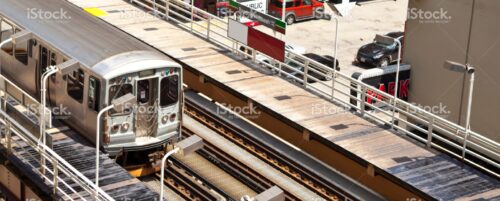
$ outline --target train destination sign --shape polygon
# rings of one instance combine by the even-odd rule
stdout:
[[[243,17],[260,22],[263,25],[274,30],[283,34],[286,34],[286,23],[274,17],[258,11],[233,0],[229,0],[229,7],[234,11],[238,11],[240,12],[240,16]]]

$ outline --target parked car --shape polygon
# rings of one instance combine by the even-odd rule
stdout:
[[[261,25],[260,22],[251,20],[247,18],[243,17],[240,18],[240,23],[241,23],[248,27],[255,27]]]
[[[373,42],[369,44],[362,46],[358,51],[356,59],[358,62],[367,64],[378,67],[385,67],[394,62],[397,62],[398,58],[398,52],[400,47],[398,46],[396,42],[391,42],[389,43],[384,40],[379,40],[378,41],[376,37]],[[392,32],[385,35],[386,36],[393,38],[400,41],[403,45],[404,39],[404,32]]]
[[[305,20],[310,19],[321,19],[325,18],[328,19],[332,17],[325,13],[324,4],[323,2],[316,0],[285,0],[285,22],[290,25],[297,21]],[[269,7],[269,13],[274,16],[281,19],[282,16],[283,0],[271,0]]]

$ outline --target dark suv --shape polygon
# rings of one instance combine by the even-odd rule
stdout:
[[[359,49],[357,55],[356,60],[361,63],[365,63],[373,66],[380,67],[385,67],[394,62],[397,62],[398,58],[398,54],[399,46],[395,43],[387,43],[386,41],[382,40],[377,41],[377,38],[375,38],[374,42],[363,46]],[[392,32],[385,35],[398,40],[403,44],[404,32]]]

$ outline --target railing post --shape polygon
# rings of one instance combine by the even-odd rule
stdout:
[[[7,153],[9,156],[12,152],[12,147],[11,130],[11,126],[10,122],[7,122],[6,120],[5,129],[5,135],[6,141]]]
[[[304,65],[303,80],[303,84],[304,88],[307,88],[308,78],[309,62],[310,61],[306,59]]]
[[[282,63],[280,62],[278,63],[278,67],[279,71],[278,69],[278,75],[281,76],[282,68]],[[274,59],[274,61],[275,61],[275,60]]]
[[[234,48],[233,49],[234,53],[238,56],[239,54],[238,47],[239,43],[240,42],[236,41],[232,44],[234,44]]]
[[[207,23],[207,40],[211,41],[210,40],[210,29],[211,25],[210,27],[211,23],[211,16],[208,16]]]
[[[466,128],[464,135],[463,141],[462,152],[462,161],[465,161],[466,155],[467,146],[469,131],[470,133],[470,128]]]
[[[157,11],[156,0],[153,0],[153,10],[155,17],[157,15]]]
[[[432,146],[433,129],[434,124],[435,120],[434,117],[431,117],[431,119],[429,123],[431,124],[428,125],[428,129],[427,144],[427,148],[431,148]]]
[[[336,71],[337,70],[333,69],[332,80],[332,87],[331,100],[333,101],[335,97],[334,98],[335,87],[336,75]],[[335,60],[334,61],[335,63]]]
[[[365,114],[365,105],[366,93],[366,89],[362,84],[361,86],[361,90],[360,105],[360,110],[361,116],[364,116]]]
[[[393,105],[392,111],[392,115],[391,128],[394,129],[395,129],[395,124],[396,116],[395,118],[396,113],[397,101],[397,96],[395,96],[392,101],[393,101],[392,104],[393,102],[392,106]]]
[[[252,62],[255,63],[256,61],[256,51],[257,50],[253,49],[252,54]]]
[[[169,19],[169,8],[170,0],[166,0],[166,5],[165,16],[165,20],[168,21]]]
[[[6,108],[7,104],[8,99],[9,101],[9,96],[5,90],[4,93],[4,99],[2,105],[3,110],[6,112],[7,112],[7,106]]]
[[[191,0],[191,22],[190,31],[193,32],[194,20],[194,0]]]
[[[54,158],[52,162],[53,168],[54,168],[53,171],[53,195],[55,199],[57,196],[58,180],[58,163],[56,159]]]

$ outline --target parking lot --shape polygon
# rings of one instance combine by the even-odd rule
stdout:
[[[339,31],[338,58],[340,63],[341,71],[347,75],[370,68],[369,66],[360,67],[352,64],[358,49],[363,45],[372,42],[376,34],[384,34],[395,31],[403,31],[406,17],[406,9],[408,5],[408,0],[386,1],[378,1],[368,2],[362,5],[356,5],[349,16],[345,17],[339,17]],[[295,23],[291,25],[287,26],[287,33],[283,39],[288,43],[304,47],[307,53],[314,53],[322,55],[329,55],[333,56],[334,52],[335,30],[335,20],[308,20]],[[272,35],[272,31],[260,25],[259,29]],[[326,13],[334,13],[331,9],[327,7]],[[279,39],[279,34],[276,35]]]

